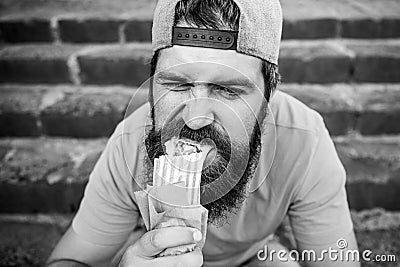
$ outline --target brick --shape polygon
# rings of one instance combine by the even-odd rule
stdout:
[[[68,61],[69,57],[74,53],[79,50],[79,47],[73,46],[43,45],[25,45],[23,46],[16,46],[6,47],[0,50],[0,82],[21,83],[71,83]]]
[[[347,175],[347,182],[346,187],[349,204],[352,209],[359,210],[381,207],[390,210],[399,210],[400,206],[398,201],[398,197],[400,190],[400,158],[398,153],[400,146],[400,141],[398,136],[390,137],[386,136],[380,137],[356,137],[343,139],[335,138],[335,144],[340,158],[345,167]]]
[[[358,88],[360,104],[365,107],[364,112],[361,113],[359,118],[357,127],[361,133],[366,135],[383,134],[395,134],[400,132],[400,124],[398,123],[400,120],[400,87],[395,85],[382,85],[380,86],[374,85],[364,86],[362,88]]]
[[[0,236],[2,237],[0,241],[0,266],[44,266],[46,261],[52,250],[62,235],[67,229],[72,219],[72,215],[48,214],[39,214],[35,215],[23,214],[0,214]]]
[[[42,19],[31,19],[29,20],[5,21],[0,21],[0,34],[3,41],[8,42],[14,43],[25,42],[52,42],[53,40],[50,24],[50,21]]]
[[[351,136],[345,137],[335,137],[334,139],[336,148],[340,158],[345,167],[347,174],[347,183],[350,184],[367,182],[373,184],[380,184],[382,185],[399,183],[400,175],[400,157],[398,153],[400,146],[400,138],[397,136],[371,136],[367,137]]]
[[[358,19],[352,18],[348,18],[350,19],[342,21],[341,26],[342,31],[340,36],[347,38],[392,38],[399,37],[400,33],[399,34],[400,18],[386,18],[381,20],[377,20],[376,18],[363,18]]]
[[[366,231],[355,232],[357,240],[360,253],[361,251],[369,250],[373,252],[371,258],[377,255],[395,255],[396,259],[396,262],[375,262],[377,261],[366,262],[362,261],[362,266],[369,267],[388,267],[386,266],[394,267],[398,267],[398,260],[400,257],[400,253],[399,249],[400,245],[400,233],[399,229],[392,229],[388,230]]]
[[[398,41],[388,42],[384,42],[376,41],[378,42],[360,43],[350,43],[346,46],[351,50],[355,52],[356,56],[354,60],[354,80],[357,82],[400,82],[400,72],[398,71],[400,68],[400,44]]]
[[[399,37],[400,35],[399,31],[400,25],[400,19],[384,18],[383,20],[382,18],[381,25],[380,38],[392,38]]]
[[[369,209],[377,207],[381,207],[390,210],[400,210],[400,205],[398,200],[398,196],[400,191],[400,187],[399,183],[378,184],[374,183],[366,182],[364,183],[354,183],[346,185],[347,195],[349,206],[353,209],[358,210]]]
[[[101,152],[104,147],[106,140],[101,138],[99,139],[88,139],[80,140],[69,138],[40,138],[36,139],[28,138],[18,138],[16,139],[0,139],[0,147],[5,148],[6,152],[6,156],[2,159],[2,166],[0,180],[1,184],[7,183],[17,185],[26,185],[32,183],[42,183],[48,185],[52,185],[60,182],[66,184],[87,182],[87,176],[82,176],[79,170],[86,159]],[[88,168],[95,166],[93,165]]]
[[[62,19],[58,20],[60,37],[63,42],[76,43],[96,43],[119,42],[119,28],[121,21],[117,19],[101,19],[91,18],[85,19],[73,18],[68,19]]]
[[[39,136],[41,131],[39,124],[39,118],[40,106],[44,92],[40,89],[36,90],[27,90],[24,88],[17,88],[10,86],[0,87],[0,136]]]
[[[400,206],[398,199],[400,187],[399,178],[400,180],[400,158],[398,153],[400,146],[400,141],[398,136],[384,136],[380,137],[357,137],[342,139],[336,137],[335,142],[340,158],[344,165],[347,173],[347,185],[346,183],[348,201],[351,208],[357,210],[369,209],[377,207],[381,207],[390,210],[399,210]]]
[[[81,200],[86,183],[75,183],[66,185],[58,183],[51,185],[40,183],[33,184],[23,185],[3,184],[0,190],[1,194],[0,199],[2,202],[0,205],[0,211],[8,213],[22,212],[25,213],[38,213],[36,212],[49,213],[57,212],[64,213],[72,213],[77,211]]]
[[[355,92],[353,87],[345,84],[327,85],[317,85],[309,84],[305,85],[293,84],[281,84],[279,89],[293,96],[313,109],[317,110],[323,117],[326,125],[331,135],[342,135],[355,130],[359,114],[361,108],[357,103],[355,96]]]
[[[51,225],[56,227],[63,232],[67,229],[70,224],[74,214],[57,214],[59,213],[44,214],[40,213],[36,214],[26,214],[22,213],[16,214],[12,214],[2,213],[0,216],[0,223],[9,223],[28,224],[32,225],[36,224],[40,224]]]
[[[83,83],[88,84],[118,84],[138,86],[149,78],[150,70],[148,63],[150,62],[151,53],[151,49],[149,45],[142,45],[132,44],[134,45],[119,46],[115,46],[108,48],[93,51],[92,53],[87,53],[78,57],[79,66],[81,71],[80,76]]]
[[[46,261],[52,250],[65,231],[70,224],[72,217],[71,215],[51,214],[40,214],[36,215],[22,214],[0,214],[0,235],[2,238],[0,241],[0,266],[29,266],[36,267],[44,266]],[[127,247],[133,243],[146,232],[144,225],[139,224],[133,231],[127,237],[127,241],[125,245],[119,249],[118,253],[120,257]],[[117,266],[121,258],[117,256],[110,262],[110,266]]]
[[[19,139],[11,140],[9,139],[1,140],[0,146],[5,148],[7,152],[1,163],[0,178],[0,212],[5,213],[24,212],[22,213],[51,212],[57,212],[68,213],[76,211],[91,169],[92,169],[97,158],[104,147],[106,140],[102,139],[94,140],[56,139],[50,139]]]
[[[282,84],[279,89],[295,97],[320,113],[323,117],[326,125],[332,135],[341,135],[353,132],[357,132],[368,135],[391,134],[396,134],[400,132],[399,124],[400,112],[399,100],[400,94],[400,87],[396,84],[357,84],[351,85],[341,84],[327,85],[305,84]]]
[[[381,208],[375,208],[370,210],[356,211],[351,211],[351,215],[355,231],[368,231],[385,230],[396,229],[400,228],[400,212],[387,211]]]
[[[279,66],[284,82],[295,83],[322,83],[345,82],[350,81],[351,58],[343,49],[338,43],[318,41],[311,42],[287,41],[289,42],[283,42],[281,46]]]
[[[14,223],[11,222],[0,222],[0,234],[2,237],[0,243],[0,266],[27,266],[36,267],[45,266],[45,263],[53,248],[61,237],[62,233],[60,229],[55,225],[49,224]]]
[[[134,41],[141,42],[151,42],[152,22],[151,20],[147,21],[141,20],[131,20],[127,22],[126,21],[124,33],[125,35],[126,41],[131,42],[136,42]]]
[[[384,255],[395,255],[398,262],[400,255],[400,212],[392,212],[381,209],[372,209],[356,212],[358,211],[352,211],[351,213],[357,241],[360,253],[365,250],[369,250],[373,252],[372,257],[379,254]],[[363,262],[361,266],[397,266],[396,262]]]
[[[144,89],[134,89],[130,88],[113,86],[107,87],[73,86],[49,86],[39,85],[35,86],[19,85],[5,85],[0,87],[0,136],[25,136],[52,135],[65,136],[88,137],[109,136],[114,130],[117,122],[121,120],[125,114],[129,114],[147,101],[148,90]]]
[[[106,18],[119,17],[152,17],[152,13],[156,0],[138,0],[134,1],[126,0],[118,0],[110,1],[106,0],[86,1],[78,1],[50,0],[34,1],[24,0],[17,0],[13,1],[6,1],[2,2],[2,8],[0,11],[0,16],[6,19],[45,18],[49,19],[59,17],[69,16],[82,17],[80,16]]]
[[[47,135],[63,136],[82,137],[89,137],[108,136],[112,134],[117,124],[123,117],[131,95],[130,91],[116,93],[112,92],[107,93],[89,92],[82,93],[76,92],[66,93],[65,97],[52,105],[45,108],[41,113],[41,118],[43,126],[43,132]]]
[[[380,30],[380,23],[377,21],[371,18],[359,19],[354,19],[350,19],[342,21],[342,34],[341,32],[342,37],[349,38],[369,38],[373,37],[378,38]]]
[[[282,39],[303,39],[326,38],[334,38],[338,37],[339,31],[339,24],[337,19],[333,18],[315,18],[311,19],[303,18],[305,19],[284,20],[283,26]]]

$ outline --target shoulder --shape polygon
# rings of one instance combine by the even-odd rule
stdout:
[[[273,114],[275,121],[276,126],[279,127],[289,128],[295,130],[305,131],[316,134],[322,130],[326,129],[322,116],[316,111],[307,106],[303,103],[295,98],[284,92],[280,91],[276,91],[272,98],[270,102],[270,108]]]
[[[274,131],[270,131],[263,137],[262,162],[272,162],[271,167],[268,174],[269,178],[268,183],[264,185],[275,192],[273,193],[283,201],[289,203],[297,189],[301,186],[310,167],[315,162],[319,162],[321,156],[325,156],[320,153],[316,155],[316,151],[322,139],[324,143],[331,142],[329,134],[325,126],[322,116],[317,112],[310,108],[300,101],[284,92],[277,91],[274,95],[270,102],[270,117],[274,120],[273,122],[275,127]],[[325,153],[335,153],[334,147]],[[273,153],[271,153],[272,142],[275,148]],[[275,134],[267,134],[272,132]]]
[[[109,163],[104,166],[113,167],[121,172],[121,175],[115,175],[124,180],[133,178],[139,186],[143,183],[145,177],[143,166],[146,154],[144,142],[145,141],[146,125],[151,124],[149,112],[150,106],[148,102],[137,109],[121,121],[116,127],[114,132],[109,139],[105,151],[103,152],[104,156],[109,159]]]
[[[117,126],[111,138],[114,139],[119,139],[124,136],[134,135],[134,136],[144,132],[147,126],[151,125],[150,109],[150,105],[148,102],[138,108],[130,114],[123,119]]]

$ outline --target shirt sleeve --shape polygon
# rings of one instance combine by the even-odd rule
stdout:
[[[132,197],[134,183],[129,171],[126,166],[122,149],[122,138],[114,134],[108,141],[105,149],[96,164],[90,176],[78,211],[72,222],[72,226],[75,232],[83,239],[91,243],[99,245],[119,245],[126,241],[132,231],[136,227],[139,217],[139,211]]]
[[[333,243],[353,230],[353,226],[349,209],[345,187],[346,177],[345,169],[340,161],[328,132],[325,127],[317,135],[318,139],[312,156],[308,165],[307,171],[294,195],[293,201],[289,208],[289,215],[293,231],[297,242],[310,245],[324,245]]]

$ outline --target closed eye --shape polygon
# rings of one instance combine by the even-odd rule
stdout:
[[[193,84],[189,83],[162,83],[162,86],[171,91],[182,91],[190,89],[192,86],[193,88]]]
[[[236,90],[223,86],[218,85],[216,84],[212,84],[212,88],[217,91],[225,97],[230,99],[239,97],[241,92],[238,92],[238,90]]]

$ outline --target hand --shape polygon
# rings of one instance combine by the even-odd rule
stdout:
[[[136,266],[144,267],[149,266],[172,267],[198,267],[203,265],[203,259],[201,249],[197,247],[194,251],[175,256],[155,257],[166,248],[172,248],[177,246],[197,243],[202,239],[202,235],[200,231],[194,228],[186,227],[168,227],[164,228],[156,229],[146,233],[133,245],[127,248],[118,267],[138,267]]]

